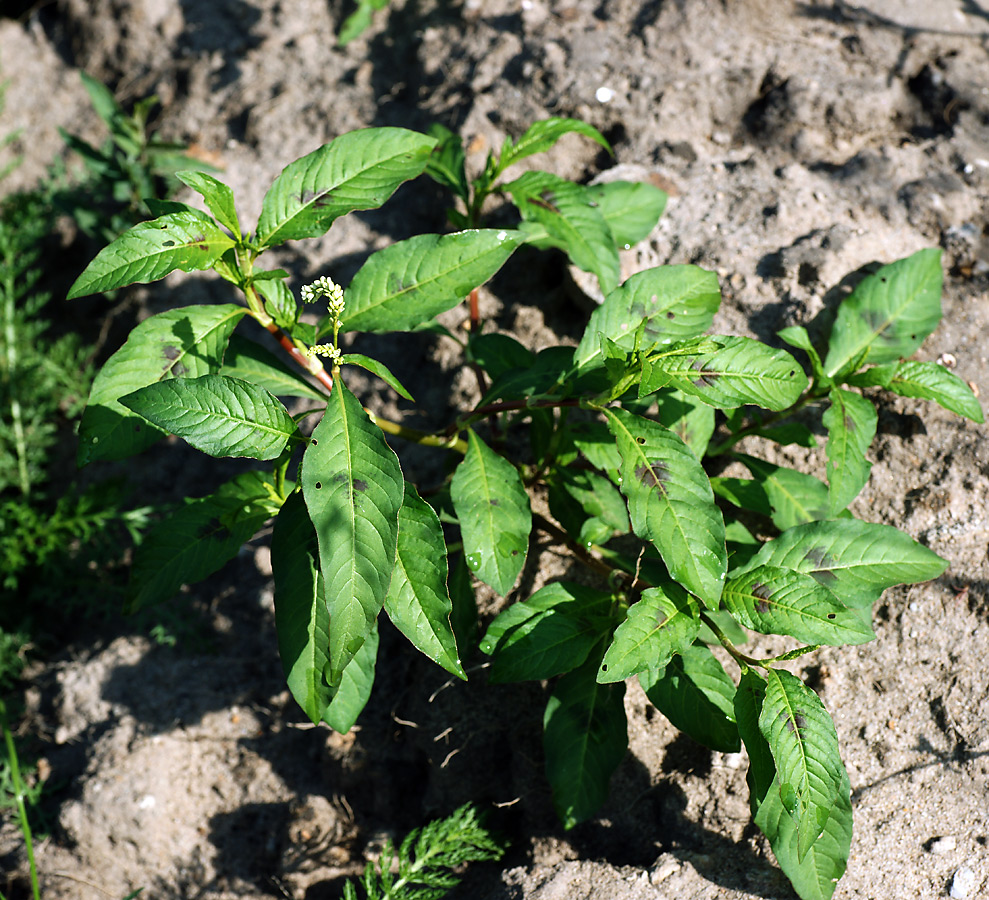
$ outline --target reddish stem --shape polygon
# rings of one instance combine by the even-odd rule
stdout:
[[[293,342],[275,323],[271,322],[264,327],[272,334],[283,348],[292,358],[298,364],[307,372],[318,380],[328,393],[332,392],[333,382],[332,377],[320,363],[317,370],[313,365],[313,359],[309,357],[298,349]]]

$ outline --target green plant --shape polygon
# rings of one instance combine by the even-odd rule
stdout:
[[[33,848],[33,836],[26,806],[37,802],[40,786],[33,790],[27,787],[22,778],[17,750],[9,726],[5,701],[0,697],[0,731],[3,735],[5,753],[4,764],[0,769],[0,808],[11,806],[16,810],[19,824],[25,843],[25,848],[28,861],[33,900],[40,900],[38,877]]]
[[[356,0],[357,8],[347,16],[341,25],[338,36],[338,43],[341,47],[358,37],[370,26],[374,12],[387,8],[388,0]]]
[[[467,863],[502,859],[505,849],[504,844],[492,835],[471,805],[467,804],[446,818],[434,821],[409,833],[396,851],[388,842],[376,864],[369,862],[359,883],[367,900],[439,900],[460,882],[462,876],[454,871]],[[344,900],[358,900],[359,894],[353,882],[346,881],[343,894]]]
[[[80,462],[126,457],[172,432],[207,454],[272,460],[271,470],[246,472],[183,507],[149,535],[134,557],[132,607],[166,599],[181,585],[213,572],[271,517],[277,638],[290,690],[308,716],[344,732],[352,726],[372,690],[381,609],[415,646],[443,668],[463,679],[475,578],[508,596],[525,564],[533,528],[546,533],[601,577],[597,587],[557,581],[506,608],[487,629],[480,648],[492,656],[491,681],[555,679],[543,722],[546,764],[556,806],[567,828],[595,813],[627,745],[623,696],[627,677],[638,676],[651,700],[677,727],[716,750],[749,749],[752,811],[787,875],[804,898],[830,897],[846,865],[851,836],[849,785],[833,724],[816,693],[781,665],[821,646],[871,641],[871,606],[887,587],[939,576],[947,563],[894,528],[856,520],[846,509],[867,481],[877,412],[861,391],[876,388],[932,400],[980,422],[983,413],[966,385],[939,365],[906,360],[940,321],[940,251],[928,250],[878,269],[841,303],[823,358],[805,328],[786,328],[779,337],[808,355],[809,376],[790,353],[749,338],[706,334],[721,300],[716,275],[693,265],[659,266],[618,283],[617,247],[649,232],[666,199],[660,192],[622,183],[589,189],[537,171],[501,185],[503,170],[573,130],[606,142],[582,123],[557,119],[539,123],[488,161],[482,177],[468,185],[459,141],[443,131],[429,136],[390,127],[349,133],[288,166],[268,189],[254,233],[242,233],[230,189],[207,174],[179,175],[202,195],[212,215],[184,206],[131,229],[99,254],[72,289],[70,297],[160,278],[172,270],[212,269],[242,290],[247,303],[176,308],[142,322],[97,376],[81,426]],[[342,333],[431,330],[462,343],[434,321],[496,272],[525,242],[558,246],[599,278],[606,295],[576,347],[551,347],[535,354],[508,336],[482,332],[474,306],[463,359],[478,372],[483,398],[437,432],[424,433],[367,412],[348,387],[340,367],[363,366],[410,400],[410,394],[379,361],[344,351]],[[283,273],[255,267],[270,246],[323,234],[339,215],[383,204],[400,183],[424,171],[455,191],[463,223],[475,226],[486,194],[509,195],[524,217],[519,229],[472,228],[452,235],[419,235],[371,254],[345,292],[326,277],[302,289],[304,302],[326,299],[329,312],[316,326],[305,321]],[[389,435],[462,455],[448,480],[420,492],[406,481]],[[812,446],[824,428],[827,482],[740,451],[743,438]],[[263,325],[315,383],[232,332],[247,318]],[[797,644],[770,658],[753,658],[740,649],[748,631],[780,635]],[[302,397],[320,404],[294,417],[274,395]],[[727,459],[741,463],[751,478],[708,474]],[[547,496],[550,516],[532,511],[532,493]],[[737,687],[712,647],[740,668]],[[309,436],[297,424],[313,412],[321,417]],[[528,447],[515,437],[528,422]]]
[[[62,212],[71,216],[83,233],[106,242],[145,217],[147,208],[171,195],[178,185],[174,174],[180,170],[205,170],[213,168],[189,156],[185,145],[158,140],[151,133],[149,118],[159,99],[154,95],[135,102],[132,113],[127,114],[108,88],[82,71],[81,79],[96,112],[107,127],[110,135],[101,147],[96,147],[79,137],[59,129],[66,146],[82,159],[85,177],[72,185],[52,188],[52,202]]]

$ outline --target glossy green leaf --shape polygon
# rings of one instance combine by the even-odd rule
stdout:
[[[235,334],[231,336],[219,374],[250,382],[277,396],[292,396],[326,403],[327,395],[314,387],[294,369],[288,366],[258,343]]]
[[[533,171],[526,173],[518,179],[505,185],[503,189],[510,194],[525,221],[535,223],[546,243],[563,250],[577,267],[596,276],[603,292],[608,295],[620,282],[620,265],[614,237],[604,217],[588,195],[587,188],[546,172]]]
[[[730,753],[741,749],[733,705],[735,686],[721,664],[708,648],[700,644],[686,647],[663,668],[651,668],[639,674],[639,680],[649,699],[672,724],[696,741],[716,751]]]
[[[138,389],[171,377],[195,377],[219,371],[230,335],[247,310],[243,307],[227,304],[185,307],[164,312],[144,320],[132,330],[125,343],[104,365],[94,380],[87,407],[80,423],[78,461],[81,466],[96,460],[120,459],[144,450],[161,437],[163,432],[121,404],[120,398]]]
[[[480,644],[481,651],[493,657],[490,682],[541,680],[571,671],[581,665],[610,626],[611,596],[595,589],[568,582],[552,582],[539,590],[526,600],[511,605],[492,622]]]
[[[775,526],[782,531],[796,525],[827,518],[829,513],[829,495],[827,486],[815,477],[786,467],[778,466],[760,459],[743,454],[737,454],[736,458],[744,464],[753,475],[754,482],[762,488],[769,505],[769,513]]]
[[[339,685],[331,701],[322,714],[322,720],[340,734],[345,734],[351,730],[369,700],[374,681],[376,660],[379,643],[377,623],[375,623],[358,651],[342,672]]]
[[[470,193],[465,170],[465,153],[461,137],[439,123],[435,123],[428,130],[428,134],[438,141],[431,154],[424,173],[440,184],[448,188],[466,204],[470,201]]]
[[[638,601],[629,607],[627,617],[617,628],[597,674],[597,680],[601,683],[620,681],[649,668],[659,669],[665,666],[674,654],[680,653],[694,641],[700,627],[699,612],[694,598],[674,582],[645,590]]]
[[[808,574],[772,565],[760,565],[728,581],[722,596],[723,604],[744,626],[761,633],[787,635],[809,644],[829,645],[860,644],[874,639],[874,633],[857,612],[846,607],[825,587]]]
[[[195,378],[174,378],[154,383],[120,398],[120,403],[164,430],[182,438],[195,448],[214,457],[247,457],[266,460],[278,457],[291,439],[301,439],[293,420],[283,405],[266,390],[248,382],[218,374],[208,374]]]
[[[607,425],[597,422],[584,422],[571,424],[570,431],[575,445],[591,464],[605,473],[617,485],[619,480],[618,471],[621,465],[621,457],[610,430]]]
[[[644,363],[639,395],[644,396],[660,388],[673,387],[714,407],[725,409],[752,404],[771,410],[783,410],[794,404],[808,385],[808,379],[803,370],[786,351],[775,349],[749,338],[716,336],[711,338],[695,352],[679,353],[675,345],[649,356]]]
[[[368,637],[387,596],[396,557],[398,514],[404,494],[404,481],[398,459],[360,404],[341,379],[337,379],[322,420],[316,427],[302,461],[301,480],[305,501],[318,536],[320,562],[330,616],[329,655],[326,677],[331,687],[339,686],[343,671]]]
[[[683,440],[699,460],[703,458],[715,428],[715,410],[697,399],[674,390],[660,392],[656,398],[658,402],[658,410],[655,419]]]
[[[665,192],[647,183],[638,182],[615,181],[597,185],[591,185],[586,188],[587,195],[596,205],[612,233],[614,241],[619,248],[628,248],[642,240],[650,234],[665,210],[668,197]]]
[[[219,223],[231,231],[233,235],[239,238],[241,234],[240,227],[236,211],[233,192],[229,186],[210,175],[196,170],[187,170],[176,173],[176,178],[194,190],[202,196],[209,210]]]
[[[467,564],[476,576],[503,596],[510,591],[525,562],[531,525],[531,513],[529,500],[517,469],[505,459],[490,449],[471,429],[468,433],[468,452],[455,471],[451,485],[451,497],[460,524]]]
[[[846,508],[859,493],[868,480],[872,465],[867,459],[866,454],[876,433],[878,418],[875,408],[870,402],[858,394],[835,387],[829,394],[831,403],[823,415],[822,422],[828,432],[827,453],[827,474],[829,485],[829,503],[830,515],[834,516]]]
[[[353,365],[363,368],[380,378],[401,396],[406,399],[414,402],[410,394],[392,372],[384,364],[377,360],[361,354],[344,354],[341,358],[341,365]]]
[[[797,862],[802,862],[811,847],[823,833],[833,808],[839,802],[847,777],[841,758],[836,730],[830,716],[816,694],[793,675],[785,670],[769,669],[766,673],[766,691],[759,719],[759,730],[767,742],[775,764],[781,802],[796,825]]]
[[[363,129],[343,134],[327,144],[288,165],[276,179],[264,197],[257,229],[257,244],[262,248],[304,238],[316,237],[325,233],[336,218],[348,212],[379,207],[388,199],[401,183],[417,176],[425,169],[437,139],[405,129],[385,127]]]
[[[511,230],[477,229],[445,235],[421,235],[392,244],[370,256],[355,276],[346,292],[346,304],[341,322],[342,331],[384,332],[409,330],[458,304],[475,288],[481,285],[497,272],[523,240],[521,232]]]
[[[806,329],[802,326],[792,326],[778,331],[777,335],[789,345],[803,350],[807,353],[814,374],[820,379],[824,376],[822,363],[817,350],[814,346]]]
[[[674,578],[712,609],[717,608],[723,586],[727,564],[723,517],[716,505],[708,477],[694,455],[682,440],[659,424],[633,415],[619,408],[604,410],[621,455],[621,490],[628,500],[632,526],[637,535],[655,545]]]
[[[834,519],[794,526],[765,544],[745,569],[765,564],[787,568],[810,574],[848,606],[866,610],[888,588],[898,584],[923,582],[940,576],[949,563],[896,528],[852,519]]]
[[[562,136],[568,133],[578,133],[595,141],[610,153],[612,148],[602,134],[588,123],[572,118],[553,117],[533,123],[515,143],[507,138],[501,150],[498,169],[503,170],[524,158],[551,149]]]
[[[827,375],[833,377],[852,367],[857,368],[868,363],[886,363],[909,356],[937,326],[941,317],[941,296],[943,277],[940,261],[941,249],[922,250],[906,258],[885,266],[862,280],[854,290],[840,305],[832,330],[824,368]]]
[[[227,250],[233,246],[233,241],[212,219],[203,213],[175,212],[134,226],[104,248],[76,280],[68,292],[68,299],[109,291],[131,284],[153,282],[176,270],[187,272],[207,269]]]
[[[135,549],[132,567],[128,607],[130,611],[169,599],[185,584],[195,583],[215,572],[236,555],[243,543],[253,537],[266,521],[277,514],[283,500],[275,492],[271,474],[250,471],[222,484],[214,493],[202,498],[187,499],[183,505],[152,527]]]
[[[298,302],[282,277],[278,277],[279,272],[265,273],[255,273],[252,283],[254,287],[264,300],[264,309],[272,318],[278,327],[292,334],[299,317],[300,309]],[[258,274],[276,276],[271,278],[261,278]]]
[[[543,740],[547,775],[558,815],[567,829],[592,816],[607,797],[610,778],[624,756],[628,746],[627,723],[623,700],[625,691],[625,682],[603,685],[594,680],[599,659],[592,655],[580,668],[562,677],[555,686],[545,711]]]
[[[979,423],[984,423],[984,415],[979,402],[968,385],[960,378],[937,363],[907,361],[900,364],[887,386],[889,390],[901,396],[931,400],[949,410]]]
[[[451,623],[452,602],[447,589],[447,552],[441,524],[435,512],[418,494],[412,484],[406,484],[404,497],[398,517],[399,526],[395,567],[384,608],[392,622],[417,649],[446,670],[466,681]]]
[[[289,689],[295,700],[314,724],[320,721],[334,694],[324,677],[324,670],[328,662],[329,618],[318,561],[317,537],[301,493],[292,493],[284,503],[275,521],[271,543],[271,556],[274,581],[275,622],[279,652]]]
[[[609,338],[626,351],[632,351],[636,332],[644,321],[642,344],[644,349],[656,344],[695,337],[708,329],[721,302],[720,288],[715,274],[695,266],[678,265],[656,267],[633,275],[619,287],[607,295],[604,303],[593,312],[574,356],[575,363],[582,371],[602,364],[601,337]]]

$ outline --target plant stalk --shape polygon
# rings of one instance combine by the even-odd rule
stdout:
[[[0,699],[0,728],[3,732],[5,740],[8,764],[10,768],[14,791],[14,798],[18,814],[20,826],[25,842],[26,855],[28,859],[33,900],[40,900],[40,895],[37,871],[33,847],[32,833],[24,800],[24,791],[19,766],[19,762],[11,731],[8,724],[6,706],[4,702]]]

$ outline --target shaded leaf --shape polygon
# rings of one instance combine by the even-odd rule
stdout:
[[[294,369],[288,366],[258,343],[235,334],[231,336],[219,374],[250,382],[265,389],[275,396],[294,396],[326,403],[327,395],[314,387]]]
[[[697,399],[683,394],[677,390],[661,391],[657,396],[658,410],[655,419],[683,440],[699,460],[703,458],[715,428],[715,410]]]
[[[377,623],[375,622],[361,647],[343,670],[339,684],[331,701],[322,714],[322,720],[340,734],[345,734],[351,730],[369,700],[374,681],[376,660],[379,643]]]
[[[470,195],[465,169],[465,154],[461,137],[439,123],[434,123],[428,130],[428,134],[439,141],[432,151],[425,170],[426,174],[439,184],[448,188],[467,205],[469,203]]]
[[[875,409],[869,401],[857,394],[835,387],[829,394],[831,404],[823,415],[822,421],[829,434],[826,448],[827,456],[827,475],[829,483],[829,509],[832,516],[844,510],[860,492],[868,480],[872,464],[865,458],[876,432],[878,417]]]

